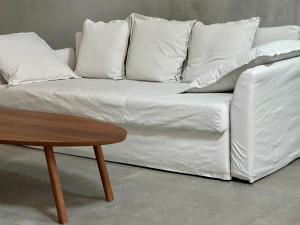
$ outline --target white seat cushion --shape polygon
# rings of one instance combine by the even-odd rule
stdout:
[[[177,93],[183,88],[182,84],[178,83],[163,84],[157,85],[157,83],[120,80],[116,81],[108,79],[91,79],[83,78],[79,80],[69,80],[72,82],[47,82],[39,83],[39,85],[24,85],[12,88],[6,88],[5,86],[0,89],[0,105],[15,108],[29,109],[33,110],[78,115],[107,121],[120,124],[124,124],[124,109],[125,103],[129,95],[160,95]]]
[[[176,83],[162,83],[131,81],[126,80],[116,81],[105,79],[79,79],[75,80],[46,82],[41,83],[24,85],[12,88],[8,88],[0,86],[0,106],[7,107],[24,109],[77,115],[102,120],[119,124],[123,124],[137,126],[148,126],[166,128],[186,129],[215,132],[222,132],[229,129],[229,106],[232,94],[177,94],[188,84]]]

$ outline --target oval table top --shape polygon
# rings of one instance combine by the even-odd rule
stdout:
[[[120,142],[126,139],[127,131],[124,129],[115,125],[95,120],[73,116],[49,113],[10,109],[4,108],[0,108],[0,144],[26,145],[37,146],[90,146],[110,144]]]

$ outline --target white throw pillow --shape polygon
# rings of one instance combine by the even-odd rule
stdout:
[[[100,22],[95,23],[90,20],[85,20],[83,28],[83,33],[78,55],[77,63],[75,72],[82,77],[97,78],[123,79],[124,75],[124,66],[127,49],[129,33],[130,31],[130,25],[128,20],[116,20],[108,23]]]
[[[186,57],[189,38],[192,27],[195,21],[169,21],[162,19],[148,17],[136,16],[132,15],[132,29],[126,64],[126,75],[127,79],[138,80],[164,82],[181,80],[180,79],[183,63]]]
[[[192,82],[189,86],[184,92],[210,92],[229,91],[233,90],[238,79],[241,73],[250,68],[283,60],[291,58],[300,56],[300,40],[284,40],[282,41],[277,41],[262,45],[252,49],[248,54],[243,57],[231,60],[221,65],[217,68],[204,74],[200,77]],[[228,82],[226,88],[224,88],[224,82],[226,80],[231,80],[231,83]],[[223,86],[220,90],[220,85],[223,85]]]
[[[296,40],[300,39],[300,26],[289,25],[287,26],[271,27],[259,28],[256,34],[256,36],[254,42],[254,47],[261,45],[266,44],[270,42],[281,40]]]
[[[10,86],[28,83],[43,81],[75,78],[79,78],[68,66],[56,57],[53,50],[49,47],[45,41],[40,38],[37,34],[33,33],[14,33],[16,34],[0,35],[0,67],[1,73]]]
[[[73,70],[75,69],[75,62],[76,64],[75,57],[76,59],[75,53],[73,48],[64,48],[66,49],[62,49],[54,50],[54,53],[57,57],[60,60],[70,68]],[[7,84],[7,83],[2,74],[0,72],[0,85]]]
[[[191,82],[200,76],[215,68],[226,61],[246,54],[252,47],[255,35],[259,25],[260,19],[256,17],[247,20],[243,20],[235,22],[230,22],[222,24],[203,25],[197,22],[193,28],[189,48],[187,66],[184,71],[182,80],[185,82]]]

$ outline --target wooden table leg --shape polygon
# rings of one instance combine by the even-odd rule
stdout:
[[[60,180],[58,173],[55,157],[52,146],[44,146],[44,150],[48,167],[48,170],[50,178],[56,206],[59,222],[60,224],[64,224],[68,222],[67,212],[65,206]]]
[[[113,192],[112,189],[109,177],[106,166],[106,163],[104,159],[103,152],[101,146],[93,146],[100,174],[103,186],[104,191],[105,193],[106,201],[111,202],[114,200]]]

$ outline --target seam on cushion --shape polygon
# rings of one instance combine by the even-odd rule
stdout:
[[[123,110],[123,121],[124,119],[123,123],[126,125],[128,121],[128,119],[127,115],[128,115],[127,109],[126,105],[127,107],[127,103],[130,95],[127,95],[124,101]]]
[[[225,118],[222,117],[223,113],[224,115],[223,110],[220,110],[222,111],[217,113],[217,118],[216,127],[215,131],[218,132],[222,133],[228,130],[229,130],[229,128],[226,124],[225,126],[223,119]],[[226,105],[225,106],[226,108]]]
[[[187,32],[186,41],[186,49],[184,57],[184,61],[183,61],[181,66],[180,75],[175,77],[176,79],[176,81],[182,82],[184,73],[187,67],[188,63],[189,52],[192,35],[192,32],[193,28],[197,22],[195,19],[190,25],[189,32]]]

